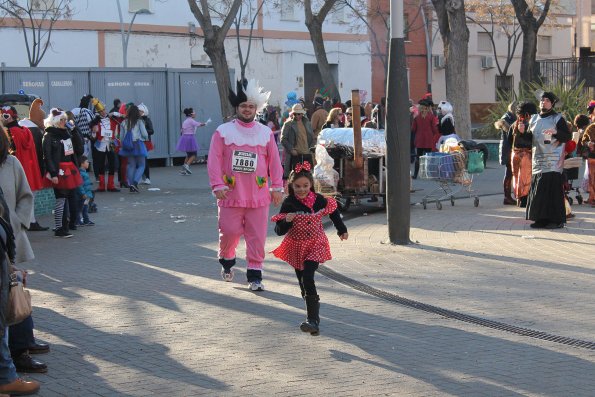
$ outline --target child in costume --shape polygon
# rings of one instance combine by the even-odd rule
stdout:
[[[279,214],[271,218],[276,223],[275,232],[279,235],[286,235],[281,245],[272,252],[277,257],[285,261],[295,268],[302,296],[306,303],[307,315],[307,320],[301,323],[300,329],[313,335],[319,335],[319,299],[314,280],[314,275],[320,263],[332,259],[328,240],[322,225],[322,216],[329,215],[341,240],[346,240],[349,236],[337,207],[337,202],[332,198],[327,198],[314,192],[314,182],[311,172],[311,166],[308,162],[298,163],[289,176],[288,183],[289,195],[282,204]]]
[[[254,79],[244,83],[238,81],[236,94],[230,90],[229,100],[236,110],[237,118],[219,126],[213,135],[210,146],[207,165],[211,188],[217,200],[219,223],[219,261],[222,266],[221,275],[225,281],[232,281],[234,273],[232,268],[236,262],[236,249],[242,235],[246,243],[247,279],[251,291],[263,291],[262,271],[265,254],[265,244],[269,214],[269,208],[271,201],[277,206],[281,203],[283,190],[282,169],[275,137],[271,129],[255,120],[257,112],[261,112],[266,105],[270,92],[263,92]]]

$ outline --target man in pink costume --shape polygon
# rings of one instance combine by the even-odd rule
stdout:
[[[236,248],[242,235],[246,243],[247,279],[252,291],[263,291],[262,270],[265,253],[264,249],[268,225],[270,200],[277,206],[281,203],[283,191],[282,168],[274,135],[271,129],[255,120],[256,114],[263,110],[271,92],[263,92],[255,80],[246,81],[237,83],[237,94],[230,90],[229,100],[236,109],[237,118],[218,127],[212,137],[208,158],[208,173],[212,190],[217,199],[219,222],[219,261],[223,267],[221,273],[224,281],[232,281],[234,273],[233,268],[236,262]]]

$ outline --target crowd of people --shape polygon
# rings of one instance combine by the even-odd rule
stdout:
[[[217,127],[211,138],[207,166],[210,185],[218,206],[219,260],[222,280],[233,281],[237,247],[242,236],[245,240],[248,288],[253,291],[264,291],[263,268],[268,221],[275,222],[275,233],[285,236],[282,244],[271,253],[294,267],[307,315],[299,329],[316,336],[320,331],[320,298],[313,279],[319,265],[331,259],[329,243],[322,225],[322,216],[329,216],[341,241],[348,238],[347,228],[342,222],[335,200],[315,193],[312,173],[313,159],[311,150],[322,128],[353,127],[353,114],[360,114],[362,127],[384,129],[385,100],[378,104],[366,103],[354,112],[350,102],[336,103],[317,94],[309,107],[303,99],[289,98],[285,113],[267,105],[269,95],[254,80],[238,82],[235,92],[230,90],[229,99],[236,112],[235,118]],[[146,156],[153,147],[151,137],[154,132],[147,105],[115,101],[109,112],[98,98],[85,94],[77,108],[67,111],[54,107],[45,115],[40,98],[33,101],[27,118],[20,118],[13,106],[5,106],[0,109],[3,127],[0,136],[0,232],[2,295],[4,303],[8,287],[7,276],[12,273],[26,284],[27,271],[16,266],[35,258],[25,231],[46,231],[34,217],[34,195],[43,189],[52,187],[56,200],[54,211],[54,236],[62,238],[72,237],[71,230],[96,224],[90,219],[98,193],[126,190],[139,194],[139,183],[151,184]],[[589,196],[586,202],[595,206],[595,101],[589,102],[586,115],[578,115],[571,125],[555,109],[557,97],[546,91],[541,97],[539,108],[529,101],[510,106],[496,126],[502,130],[501,162],[506,168],[504,183],[504,204],[526,207],[526,217],[533,221],[531,228],[562,228],[568,216],[565,206],[563,160],[576,154],[587,159],[586,185]],[[17,324],[6,324],[0,315],[0,393],[33,393],[39,389],[39,383],[18,378],[17,372],[47,372],[47,365],[30,355],[49,352],[50,346],[35,340],[32,316]],[[450,139],[460,141],[454,122],[452,105],[445,100],[435,105],[428,93],[415,106],[411,102],[410,117],[412,139],[411,156],[414,166],[413,179],[418,177],[420,156],[439,149]],[[189,176],[199,148],[196,138],[197,129],[208,123],[195,120],[196,112],[186,107],[177,149],[187,153],[180,174]],[[269,218],[269,205],[281,206],[278,215]],[[89,175],[93,173],[97,188]]]
[[[16,373],[47,373],[47,365],[31,355],[50,352],[50,345],[35,340],[33,319],[31,315],[16,324],[7,323],[6,316],[9,286],[18,280],[26,286],[27,270],[16,267],[35,258],[26,231],[45,231],[50,229],[39,224],[34,216],[34,196],[43,189],[52,188],[55,197],[53,233],[55,237],[70,238],[74,229],[96,225],[88,215],[96,211],[95,196],[101,192],[119,192],[114,178],[118,170],[120,187],[128,187],[131,193],[138,193],[138,184],[144,176],[144,183],[150,184],[148,167],[145,167],[145,158],[152,147],[150,138],[154,131],[145,104],[121,104],[119,100],[114,100],[114,108],[108,113],[101,101],[88,94],[80,100],[80,106],[68,112],[54,106],[47,115],[42,109],[43,101],[37,98],[31,104],[28,117],[21,119],[14,106],[4,105],[0,107],[1,122],[0,135],[0,258],[1,265],[0,352],[0,393],[19,395],[35,393],[40,387],[39,382],[23,380]],[[88,173],[91,165],[98,185],[96,189]]]
[[[503,204],[526,208],[526,219],[533,221],[531,228],[562,229],[568,219],[574,217],[567,196],[569,181],[568,169],[564,167],[565,160],[575,157],[585,158],[585,172],[581,187],[589,193],[585,203],[595,206],[595,133],[595,101],[590,101],[586,109],[586,114],[578,114],[572,122],[567,121],[557,109],[558,98],[551,92],[544,92],[541,96],[538,108],[532,101],[510,104],[506,113],[494,125],[501,131],[500,162],[506,169],[503,183],[504,197]]]

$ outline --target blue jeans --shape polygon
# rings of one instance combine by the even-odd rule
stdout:
[[[8,384],[14,382],[18,378],[14,364],[12,360],[8,344],[8,326],[4,330],[4,335],[1,339],[0,348],[0,385]]]
[[[85,200],[87,200],[81,197],[79,201],[79,205],[80,211],[79,215],[77,219],[77,223],[81,222],[84,223],[88,223],[90,220],[88,214],[89,208],[89,204],[85,204]]]
[[[128,185],[137,185],[141,178],[143,174],[145,166],[146,156],[128,156],[127,173]]]

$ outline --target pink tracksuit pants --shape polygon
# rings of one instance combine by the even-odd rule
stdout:
[[[232,259],[236,257],[236,249],[239,243],[240,237],[243,236],[246,243],[246,260],[248,269],[262,270],[265,253],[265,244],[267,233],[269,213],[269,206],[254,208],[226,207],[218,207],[218,213],[219,219],[218,223],[219,229],[219,250],[218,254],[219,258]]]

